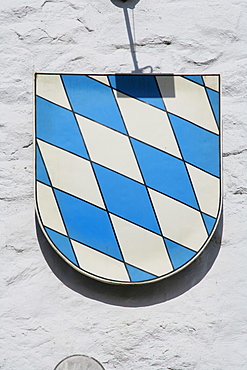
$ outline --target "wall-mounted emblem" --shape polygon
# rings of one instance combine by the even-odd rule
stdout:
[[[216,227],[221,207],[221,144],[219,75],[97,75],[45,74],[39,73],[35,75],[36,195],[36,208],[39,221],[45,235],[52,246],[63,259],[78,271],[100,280],[113,283],[136,283],[149,282],[169,276],[188,265],[207,245]]]

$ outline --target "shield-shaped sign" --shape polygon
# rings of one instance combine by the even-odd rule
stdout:
[[[42,229],[50,244],[65,261],[80,272],[105,282],[128,284],[149,282],[169,276],[182,269],[195,259],[206,246],[213,234],[218,222],[221,208],[220,75],[93,75],[36,73],[35,77],[36,203],[37,214]]]

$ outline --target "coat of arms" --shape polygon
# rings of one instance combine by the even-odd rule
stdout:
[[[149,282],[169,276],[185,267],[204,249],[214,232],[220,215],[221,205],[220,79],[218,75],[104,75],[48,74],[39,73],[35,75],[36,195],[36,206],[38,218],[45,236],[60,256],[78,271],[102,281],[127,284]]]

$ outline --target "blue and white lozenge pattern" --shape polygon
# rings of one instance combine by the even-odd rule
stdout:
[[[48,239],[61,256],[78,270],[98,279],[110,282],[133,283],[149,281],[170,275],[187,264],[204,248],[211,236],[219,217],[221,197],[220,181],[221,167],[220,157],[219,76],[118,75],[104,76],[36,74],[36,201],[39,220]]]

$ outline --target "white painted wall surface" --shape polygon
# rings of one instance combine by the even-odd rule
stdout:
[[[247,102],[247,5],[245,0],[140,0],[133,9],[128,10],[139,68],[151,65],[153,72],[172,73],[221,73],[223,85],[224,167],[224,200],[223,219],[213,240],[198,260],[181,273],[160,283],[142,288],[119,288],[91,281],[69,268],[51,249],[40,233],[38,242],[35,221],[33,196],[32,81],[34,71],[100,73],[130,72],[134,70],[123,10],[107,0],[1,0],[1,66],[0,175],[1,303],[0,370],[52,370],[63,357],[79,353],[94,357],[102,363],[106,370],[166,369],[173,370],[247,370],[247,226],[247,174]]]

